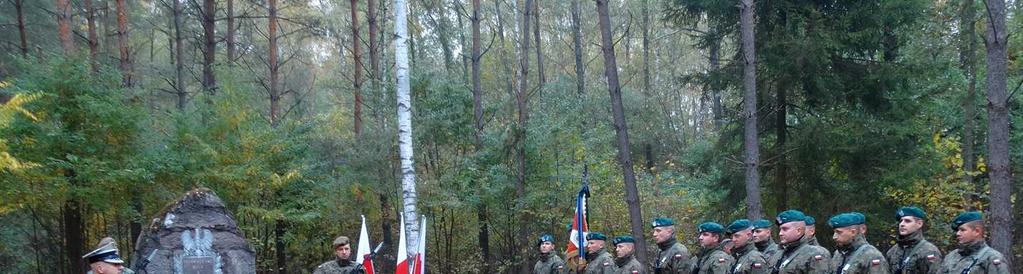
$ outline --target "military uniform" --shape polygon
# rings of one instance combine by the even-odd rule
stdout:
[[[943,274],[958,274],[962,273],[979,274],[1006,274],[1010,273],[1010,269],[1003,255],[989,246],[982,240],[967,245],[951,252],[946,256],[938,273]]]
[[[779,251],[774,253],[768,260],[773,266],[773,273],[782,274],[802,274],[806,273],[819,274],[824,274],[828,273],[828,253],[808,244],[810,237],[803,237],[797,241],[788,243],[780,247]],[[789,210],[779,214],[776,224],[781,225],[790,222],[805,222],[805,214],[796,210]]]
[[[942,260],[942,256],[939,250],[935,245],[924,239],[922,231],[918,231],[908,235],[898,237],[897,244],[891,247],[887,252],[886,257],[889,264],[889,272],[896,274],[931,274],[938,273]]]
[[[869,244],[863,236],[859,234],[853,243],[846,246],[837,248],[831,260],[830,266],[833,274],[889,274],[886,260],[880,251],[873,246]]]
[[[938,272],[942,260],[940,251],[935,245],[924,239],[923,230],[918,230],[908,235],[897,235],[896,244],[889,249],[886,254],[886,258],[889,264],[889,272],[895,274],[933,274]],[[914,217],[920,220],[927,220],[927,215],[921,208],[909,206],[900,208],[896,213],[896,218],[897,222],[901,222],[904,217]]]
[[[689,274],[690,268],[689,262],[691,255],[688,249],[682,244],[677,242],[676,238],[674,236],[663,242],[657,244],[659,249],[658,254],[653,264],[655,274]],[[674,221],[668,218],[656,218],[652,223],[651,228],[669,226],[674,226]]]
[[[539,259],[535,265],[533,269],[533,274],[559,274],[565,272],[565,264],[563,260],[558,256],[553,253],[549,253],[545,254],[541,254]]]
[[[587,259],[587,264],[584,273],[587,274],[614,274],[616,271],[616,266],[613,258],[604,248],[592,253],[587,253],[586,257]]]
[[[730,274],[763,274],[770,273],[770,267],[765,256],[757,250],[755,246],[752,242],[752,232],[747,232],[751,238],[741,246],[734,246],[732,249],[732,254],[736,260],[731,267]],[[746,219],[740,219],[731,223],[727,228],[727,232],[733,235],[745,231],[749,231],[754,228],[753,223]]]
[[[808,237],[810,238],[807,243],[810,245],[815,246],[820,246],[820,245],[817,238],[816,239],[816,235],[812,235]],[[806,225],[809,226],[815,226],[815,220],[816,219],[811,216],[806,216],[805,221]]]
[[[645,272],[641,263],[637,260],[633,254],[623,257],[615,258],[615,262],[617,269],[616,273],[621,274],[640,274]]]
[[[692,274],[726,274],[730,272],[731,268],[735,261],[733,258],[722,250],[720,245],[710,248],[702,248],[698,256],[691,259],[691,265],[694,266]]]
[[[938,273],[943,274],[1006,274],[1010,273],[1010,267],[1007,263],[1004,256],[998,251],[988,246],[982,238],[973,242],[965,244],[960,244],[959,248],[951,252],[945,257]],[[959,227],[967,223],[974,222],[982,222],[983,218],[982,213],[975,211],[962,213],[954,219],[952,226],[952,230],[958,230]]]
[[[775,243],[772,236],[771,238],[770,235],[766,241],[759,242],[755,242],[754,244],[759,252],[763,254],[766,258],[770,258],[781,250],[779,245]],[[764,219],[760,219],[752,223],[755,229],[770,229],[771,225],[772,225],[770,221]]]
[[[363,273],[362,269],[360,265],[356,264],[352,261],[348,260],[334,260],[325,262],[318,266],[313,273],[316,274],[356,274]]]

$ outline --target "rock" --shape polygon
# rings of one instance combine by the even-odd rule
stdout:
[[[178,201],[167,208],[158,219],[154,219],[152,224],[140,238],[140,243],[133,252],[132,267],[138,273],[172,273],[177,274],[200,273],[216,274],[255,273],[255,259],[253,250],[238,227],[236,222],[221,200],[212,191],[203,188],[190,191]],[[146,259],[151,257],[147,264],[143,265]]]

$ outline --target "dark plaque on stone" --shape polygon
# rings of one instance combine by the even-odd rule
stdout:
[[[208,189],[200,188],[189,192],[182,198],[165,209],[140,236],[134,253],[131,267],[136,273],[215,274],[256,273],[254,252],[247,242],[232,215],[218,197]],[[143,255],[151,258],[147,264],[143,263],[146,259]]]

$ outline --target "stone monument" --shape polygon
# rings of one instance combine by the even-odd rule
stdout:
[[[255,273],[255,263],[254,252],[248,244],[233,217],[219,198],[210,189],[200,188],[188,192],[185,196],[164,210],[160,217],[154,220],[145,233],[138,239],[139,243],[133,253],[132,268],[138,273],[210,274],[218,274]]]

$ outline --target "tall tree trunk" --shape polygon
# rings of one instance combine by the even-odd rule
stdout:
[[[964,180],[971,185],[975,185],[976,156],[975,149],[976,113],[977,109],[976,100],[976,35],[975,31],[976,15],[976,9],[972,0],[964,0],[961,4],[959,28],[961,32],[960,35],[960,50],[959,54],[960,62],[960,67],[964,74],[968,82],[967,92],[962,103],[964,111],[963,124],[962,152],[964,175]],[[982,191],[981,185],[976,185],[978,192]]]
[[[742,50],[744,61],[743,75],[744,91],[743,99],[744,108],[743,112],[744,124],[744,155],[746,190],[747,214],[748,219],[759,219],[762,215],[762,211],[759,182],[760,178],[759,171],[759,144],[757,126],[757,99],[755,65],[755,57],[754,8],[752,0],[742,0],[741,7],[741,30]]]
[[[86,271],[86,267],[83,263],[81,257],[84,253],[84,233],[83,229],[85,228],[81,203],[73,198],[69,198],[65,203],[63,207],[63,228],[65,244],[64,248],[65,256],[69,261],[69,273],[81,273]]]
[[[278,72],[279,66],[278,62],[277,25],[277,0],[268,0],[268,13],[269,17],[268,24],[268,47],[269,85],[268,90],[270,101],[270,124],[276,126],[279,122],[280,101],[282,97],[281,93],[278,89]]]
[[[724,121],[723,107],[721,97],[721,86],[715,83],[719,81],[713,81],[711,86],[712,98],[712,110],[715,129],[719,130],[723,127]],[[719,38],[712,40],[709,47],[709,59],[710,71],[715,72],[720,69],[720,57],[721,39]]]
[[[535,42],[535,49],[537,57],[537,71],[539,82],[538,89],[542,90],[547,81],[543,63],[543,55],[541,45],[542,45],[540,28],[540,24],[539,1],[533,1],[532,9],[533,9],[534,26],[533,27]]]
[[[623,108],[621,89],[619,81],[614,47],[612,39],[611,25],[609,15],[608,0],[596,0],[599,25],[601,36],[601,46],[604,59],[604,69],[607,80],[612,109],[618,152],[617,158],[623,173],[623,178],[626,195],[626,201],[629,211],[632,236],[637,239],[644,239],[644,222],[642,218],[641,203],[638,192],[631,156],[628,128]],[[636,250],[641,251],[647,250],[645,241],[636,241]],[[646,252],[636,252],[636,256],[639,261],[646,262]]]
[[[786,155],[787,127],[787,93],[786,95],[788,85],[782,84],[776,91],[776,112],[775,123],[776,139],[775,148],[776,152],[775,177],[775,182],[778,186],[777,193],[778,212],[782,212],[788,208],[787,202],[788,178],[788,171]]]
[[[367,12],[369,45],[370,65],[370,76],[373,92],[382,92],[380,89],[380,82],[382,73],[380,70],[380,59],[378,37],[379,28],[377,20],[378,15],[376,10],[377,6],[376,0],[367,0]]]
[[[22,0],[14,0],[13,4],[14,4],[16,12],[17,28],[18,26],[20,44],[20,48],[23,58],[27,57],[28,53],[28,49],[27,34],[24,19],[23,4]]]
[[[358,0],[351,0],[351,22],[352,38],[353,66],[354,72],[353,87],[354,107],[353,120],[354,126],[354,132],[356,136],[361,136],[362,132],[362,97],[361,92],[362,80],[362,76],[361,43],[359,36],[358,16],[357,7]]]
[[[583,61],[581,26],[579,0],[571,0],[571,16],[573,36],[573,45],[575,64],[576,80],[577,94],[582,95],[585,91],[585,65]]]
[[[643,91],[645,95],[650,96],[651,89],[650,64],[650,41],[649,37],[651,28],[650,23],[649,0],[643,0],[642,9],[642,33],[643,55]]]
[[[481,59],[480,30],[481,10],[480,0],[472,0],[472,15],[470,19],[472,26],[471,38],[472,42],[471,52],[472,82],[472,89],[474,113],[474,137],[475,149],[478,154],[482,150],[483,116],[481,76]],[[482,273],[491,273],[491,263],[489,236],[489,220],[487,204],[481,199],[485,192],[477,191],[476,196],[480,196],[480,201],[476,206],[478,226],[478,245],[480,249],[482,262]],[[478,191],[483,187],[477,187]]]
[[[83,2],[86,14],[87,26],[87,42],[89,49],[90,65],[93,72],[99,72],[99,62],[98,58],[99,52],[99,37],[96,29],[95,14],[95,10],[92,4],[92,0],[84,0]]]
[[[182,11],[180,1],[172,1],[174,33],[174,46],[173,53],[175,65],[175,88],[177,96],[177,110],[184,110],[187,102],[187,90],[185,85],[183,45],[182,29],[182,21],[181,23]]]
[[[987,102],[988,118],[988,169],[990,181],[991,241],[992,247],[1004,254],[1014,254],[1012,250],[1013,220],[1011,198],[1013,181],[1010,173],[1009,142],[1009,121],[1007,85],[1007,68],[1008,30],[1006,26],[1006,5],[1004,0],[985,0],[990,20],[985,35],[985,42],[987,50]],[[1012,265],[1013,256],[1005,256],[1008,265]]]
[[[453,0],[453,5],[456,11],[457,17],[457,26],[459,38],[460,53],[462,68],[462,79],[466,84],[470,84],[470,62],[471,56],[465,54],[465,49],[472,47],[466,43],[466,37],[464,29],[464,17],[462,12],[465,8],[461,0]]]
[[[227,50],[227,62],[229,66],[233,66],[236,56],[236,28],[234,10],[234,0],[226,0],[226,11],[227,29],[225,37],[226,44]]]
[[[517,200],[516,205],[520,220],[529,220],[526,201],[526,148],[528,113],[528,82],[530,37],[529,33],[533,0],[525,0],[525,4],[521,7],[522,13],[520,24],[520,48],[518,52],[520,69],[516,94],[516,104],[518,112],[516,142],[516,158],[517,170],[516,193]],[[528,231],[526,226],[519,226],[517,230],[517,247],[522,248],[528,246]],[[529,256],[525,256],[519,261],[520,273],[529,272],[529,266],[525,259]]]
[[[71,28],[71,22],[72,12],[70,0],[56,0],[56,8],[58,24],[58,33],[63,49],[65,55],[70,56],[75,53],[74,40],[73,34]]]
[[[279,219],[275,221],[274,236],[274,245],[277,273],[282,274],[287,273],[287,265],[286,246],[284,241],[284,237],[286,232],[286,225],[285,220]]]
[[[408,37],[407,24],[407,8],[405,0],[394,0],[395,34],[395,61],[397,84],[398,139],[402,178],[403,217],[405,221],[406,243],[407,247],[414,247],[419,241],[419,221],[417,209],[417,196],[413,152],[412,135],[410,89],[408,48],[407,41]],[[407,252],[410,259],[417,252],[414,248],[408,248]]]
[[[512,75],[511,68],[510,68],[512,61],[508,57],[508,53],[505,47],[507,43],[506,40],[502,13],[501,11],[502,1],[494,1],[495,5],[495,12],[497,19],[497,25],[499,44],[498,48],[501,61],[501,75]],[[506,91],[509,95],[514,95],[513,81],[514,81],[512,77],[503,77]]]
[[[128,27],[128,12],[125,0],[116,0],[118,32],[117,30],[119,54],[119,65],[122,75],[122,86],[128,88],[132,87],[133,83],[133,79],[132,60],[131,61]]]
[[[216,95],[216,84],[213,66],[215,61],[216,45],[215,29],[216,11],[215,0],[204,0],[202,12],[202,25],[204,32],[203,57],[202,84],[204,92],[208,94],[207,102],[211,102],[212,97]]]

